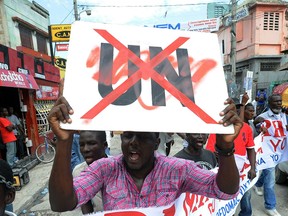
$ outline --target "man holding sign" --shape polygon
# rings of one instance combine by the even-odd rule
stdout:
[[[233,155],[234,151],[234,141],[242,126],[242,122],[236,113],[235,105],[231,99],[226,100],[227,92],[219,48],[217,35],[179,31],[117,25],[107,25],[95,23],[75,22],[72,28],[69,49],[69,57],[65,79],[65,97],[60,97],[50,112],[48,119],[54,134],[58,137],[57,152],[49,183],[51,209],[55,211],[64,211],[71,210],[85,203],[101,190],[104,210],[131,209],[153,210],[153,215],[162,215],[154,212],[168,206],[175,210],[174,201],[186,192],[224,200],[235,198],[239,188],[239,175]],[[188,161],[156,155],[155,151],[159,144],[158,132],[193,133],[217,133],[216,146],[219,155],[219,173],[201,169],[192,161]],[[70,164],[72,135],[75,129],[124,131],[121,135],[121,146],[123,155],[117,157],[101,159],[92,163],[80,176],[73,179],[69,170]],[[217,98],[213,101],[213,107],[207,105],[207,86],[212,89]],[[182,124],[183,119],[194,124]],[[207,208],[210,213],[216,209]],[[165,124],[168,116],[170,124]]]
[[[57,153],[54,162],[49,181],[49,187],[51,210],[60,212],[71,210],[82,205],[91,199],[95,194],[101,190],[103,194],[103,200],[104,210],[108,210],[134,208],[167,205],[171,203],[183,193],[188,192],[206,196],[225,200],[234,198],[237,195],[239,187],[239,174],[233,154],[234,152],[234,140],[237,136],[242,126],[242,122],[236,113],[235,106],[231,99],[225,100],[226,107],[219,115],[223,118],[218,122],[224,126],[233,125],[235,132],[232,134],[217,134],[215,146],[218,152],[219,158],[219,170],[217,174],[210,171],[201,169],[192,161],[180,160],[176,158],[169,158],[162,156],[155,156],[154,152],[158,147],[159,141],[157,133],[151,132],[137,132],[125,131],[121,136],[121,146],[123,155],[113,158],[106,158],[96,161],[89,166],[80,176],[73,179],[70,169],[70,165],[71,149],[74,131],[61,129],[60,122],[66,123],[70,124],[72,120],[69,116],[73,114],[73,109],[64,97],[60,97],[52,108],[48,118],[52,130],[57,137],[56,150]]]

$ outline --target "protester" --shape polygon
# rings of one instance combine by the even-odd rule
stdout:
[[[84,159],[80,151],[79,141],[80,137],[79,133],[77,132],[76,131],[73,135],[72,147],[71,154],[71,170],[72,172],[74,168],[79,164],[85,161],[84,160]]]
[[[1,159],[0,160],[0,168],[1,166],[0,173],[0,215],[9,216],[15,216],[17,215],[13,213],[8,211],[5,211],[5,209],[8,204],[12,204],[15,198],[15,189],[13,186],[13,173],[11,168],[8,163]]]
[[[251,128],[253,132],[253,137],[255,138],[258,134],[256,129],[254,125],[254,119],[253,121],[255,112],[254,106],[250,103],[247,103],[244,107],[244,122],[246,122]]]
[[[2,117],[0,117],[0,130],[2,138],[3,143],[6,145],[6,159],[8,163],[11,167],[14,165],[14,161],[16,154],[16,137],[13,132],[13,131],[16,127],[7,119]]]
[[[6,108],[5,110],[6,118],[16,127],[13,131],[13,132],[17,139],[16,143],[16,147],[17,151],[16,152],[19,158],[21,159],[26,155],[24,143],[24,137],[25,133],[20,121],[19,122],[19,118],[15,115],[14,114],[14,108],[12,107],[8,107],[8,112]],[[17,158],[15,158],[14,161],[16,161],[19,159]]]
[[[186,133],[186,140],[188,144],[188,146],[177,153],[173,156],[175,157],[194,161],[199,166],[203,169],[205,169],[209,170],[215,168],[217,165],[217,161],[215,156],[213,152],[210,151],[203,148],[203,147],[206,143],[208,136],[208,134],[204,134],[196,133],[194,134],[190,133]]]
[[[158,147],[157,152],[162,155],[167,156],[169,155],[171,146],[174,144],[174,140],[172,136],[173,133],[168,133],[160,132],[159,135],[160,142]],[[168,149],[169,147],[169,151]]]
[[[247,177],[252,181],[256,176],[256,155],[254,147],[255,147],[253,133],[251,128],[245,121],[243,126],[234,142],[235,146],[235,155],[237,155],[237,161],[238,169],[241,170],[246,159],[248,158],[250,165],[250,169],[248,172]],[[241,199],[240,204],[240,209],[239,216],[252,216],[251,194],[251,190],[247,190]],[[233,99],[236,105],[239,116],[244,116],[244,104],[246,104],[249,98],[247,94],[244,94],[241,102],[236,98]],[[214,143],[216,142],[216,138],[215,134],[210,134],[206,148],[206,149],[215,152]]]
[[[193,161],[184,160],[180,160],[176,158],[155,155],[154,152],[158,147],[159,141],[157,133],[149,132],[130,132],[124,131],[121,135],[121,146],[123,154],[117,157],[109,158],[103,158],[92,163],[80,176],[73,179],[70,169],[71,149],[74,131],[61,129],[59,125],[60,121],[64,123],[71,123],[70,115],[74,113],[71,107],[64,97],[60,97],[56,102],[49,114],[48,119],[52,130],[57,137],[56,154],[49,181],[49,198],[52,211],[64,211],[71,210],[89,201],[101,190],[104,210],[124,209],[140,207],[161,206],[170,204],[184,192],[188,192],[219,199],[231,199],[237,196],[239,188],[239,172],[236,166],[233,154],[234,150],[233,141],[237,136],[242,126],[242,122],[236,113],[235,106],[231,99],[225,100],[226,108],[219,114],[222,118],[219,123],[227,126],[232,124],[235,130],[233,134],[218,134],[215,145],[218,151],[219,159],[218,157],[219,169],[217,174],[213,172],[199,168]]]
[[[110,155],[111,142],[112,138],[114,135],[113,131],[104,131],[106,132],[106,136],[107,144],[108,145],[106,149],[105,148],[105,153],[106,155]]]
[[[269,109],[265,112],[258,116],[255,120],[254,124],[257,125],[262,122],[261,130],[263,131],[263,136],[272,137],[277,137],[278,140],[286,138],[286,128],[287,122],[286,115],[280,111],[282,111],[282,99],[281,95],[277,94],[273,94],[268,97],[268,103]],[[279,212],[276,209],[276,197],[274,189],[275,183],[275,167],[263,169],[259,178],[254,187],[256,194],[263,195],[262,186],[264,190],[264,204],[266,212],[269,216],[280,216]],[[270,144],[262,141],[262,145],[268,145]]]
[[[80,146],[80,150],[85,162],[79,164],[74,168],[73,173],[73,177],[81,175],[81,171],[85,170],[87,167],[95,161],[101,158],[106,158],[108,157],[105,153],[106,148],[108,147],[106,139],[106,135],[105,131],[80,131],[80,137],[79,142]],[[103,209],[102,198],[101,193],[97,193],[97,195],[91,200],[81,206],[81,210],[83,214],[87,214],[92,213],[95,211],[103,211]],[[75,213],[72,214],[75,215]]]
[[[240,116],[243,116],[243,119],[242,119],[245,123],[249,125],[252,130],[253,138],[254,138],[258,135],[255,127],[253,123],[253,119],[255,115],[255,111],[254,106],[250,103],[246,103],[249,101],[249,97],[247,93],[245,93],[242,98],[241,104],[239,108],[240,108]],[[251,189],[249,189],[243,196],[240,202],[240,211],[238,216],[250,216],[252,215],[251,194]],[[255,159],[256,161],[256,157],[255,148],[253,152],[251,149],[247,149],[248,157],[250,164],[252,163],[256,164]],[[252,169],[252,165],[251,168],[249,172],[248,173],[248,177],[251,181],[252,180],[256,177],[255,167],[253,171]]]
[[[257,94],[258,101],[257,102],[257,111],[256,109],[257,113],[256,112],[257,116],[261,114],[265,108],[267,98],[267,94],[265,90],[263,89],[262,89],[258,91]]]

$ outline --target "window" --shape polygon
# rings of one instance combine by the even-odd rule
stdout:
[[[260,65],[260,71],[274,71],[278,69],[280,65],[280,63],[278,62],[262,62]]]
[[[36,34],[37,42],[38,52],[42,53],[47,54],[47,47],[46,38],[42,35],[38,33]]]
[[[271,12],[264,12],[264,21],[263,30],[276,31],[280,30],[279,29],[279,15],[280,17],[279,13]]]
[[[32,35],[32,31],[28,28],[24,26],[19,24],[20,37],[21,41],[21,45],[28,48],[33,49]]]

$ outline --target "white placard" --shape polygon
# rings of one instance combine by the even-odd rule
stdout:
[[[72,26],[66,69],[64,95],[74,110],[72,117],[73,123],[61,125],[66,129],[88,129],[118,131],[149,131],[211,133],[233,133],[233,127],[224,127],[216,123],[222,118],[218,115],[225,107],[224,102],[228,97],[223,69],[222,67],[217,35],[210,33],[191,32],[143,27],[99,24],[77,21]]]

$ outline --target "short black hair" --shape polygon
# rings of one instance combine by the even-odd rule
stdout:
[[[7,162],[2,159],[0,159],[0,168],[1,166],[0,173],[0,184],[4,184],[7,189],[13,189],[13,185],[12,187],[14,181],[13,172],[11,168]]]
[[[254,109],[254,107],[252,103],[247,103],[245,106],[245,110],[249,107],[253,107]]]
[[[108,141],[106,139],[106,132],[104,131],[97,131],[87,130],[83,130],[79,132],[79,133],[81,137],[81,133],[84,132],[88,132],[95,133],[97,137],[98,137],[100,141],[104,143],[104,142]]]

